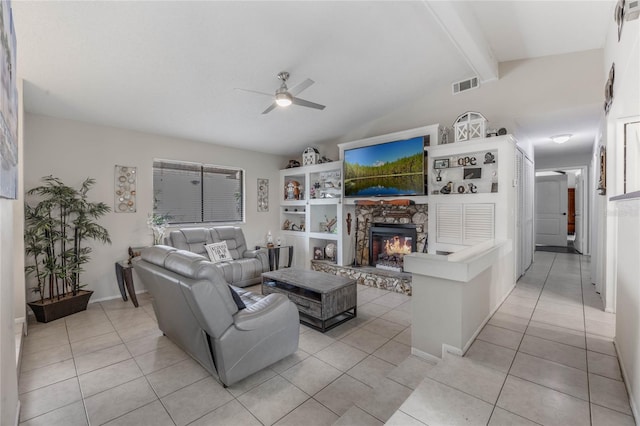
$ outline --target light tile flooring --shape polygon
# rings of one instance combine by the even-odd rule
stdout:
[[[491,425],[635,425],[612,340],[615,332],[615,315],[603,312],[601,300],[590,283],[588,257],[569,254],[536,252],[536,261],[478,336],[464,358],[449,356],[428,372],[427,376],[389,421],[388,425],[456,425],[460,424]]]
[[[571,254],[537,253],[536,262],[473,344],[465,358],[449,357],[436,366],[409,355],[411,332],[410,299],[404,295],[358,286],[358,317],[324,334],[302,326],[298,353],[226,389],[158,331],[148,295],[139,294],[140,308],[134,309],[131,303],[118,300],[91,304],[87,311],[47,324],[31,324],[24,346],[20,380],[21,424],[28,425],[272,425],[379,425],[387,421],[395,425],[482,424],[633,424],[611,339],[614,329],[614,318],[601,310],[599,299],[589,283],[582,284],[579,270],[588,268],[583,258]]]

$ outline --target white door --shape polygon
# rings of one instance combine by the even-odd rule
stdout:
[[[556,246],[567,246],[567,218],[568,202],[567,179],[567,175],[560,175],[556,176],[542,176],[536,177],[535,201],[536,237],[536,244]]]
[[[574,248],[581,253],[583,253],[583,243],[584,239],[583,232],[583,210],[584,190],[584,186],[583,177],[581,173],[576,176],[575,189],[575,235]]]

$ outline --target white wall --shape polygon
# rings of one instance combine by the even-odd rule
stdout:
[[[638,260],[640,256],[640,203],[636,201],[610,202],[609,198],[622,193],[622,170],[621,145],[624,140],[618,125],[620,119],[640,115],[640,19],[624,22],[621,40],[617,40],[617,29],[612,20],[607,36],[603,71],[608,74],[611,64],[615,62],[614,96],[612,106],[606,118],[603,139],[607,149],[607,197],[603,197],[604,223],[605,233],[600,243],[601,255],[595,260],[603,267],[604,271],[607,308],[614,308],[617,316],[615,341],[627,387],[630,393],[631,403],[637,421],[640,417],[640,367],[640,324],[638,314],[640,310],[640,295],[638,289]]]
[[[115,128],[107,127],[27,113],[25,131],[25,189],[38,185],[41,177],[51,174],[60,178],[67,184],[77,186],[87,177],[93,177],[98,181],[89,194],[92,200],[105,202],[113,208],[114,200],[114,165],[134,166],[138,168],[137,196],[137,213],[109,213],[99,222],[110,231],[112,245],[95,245],[91,260],[81,278],[89,290],[94,290],[93,301],[111,297],[120,297],[115,278],[114,262],[121,259],[127,259],[127,247],[150,245],[153,239],[146,225],[147,215],[152,212],[152,164],[154,158],[201,162],[211,164],[241,167],[245,169],[246,223],[242,225],[248,246],[252,246],[259,240],[263,241],[269,229],[276,235],[279,228],[279,203],[281,192],[279,186],[279,170],[286,165],[286,160],[282,157],[232,148]],[[257,178],[269,178],[270,212],[257,213]],[[137,281],[136,289],[142,288]]]

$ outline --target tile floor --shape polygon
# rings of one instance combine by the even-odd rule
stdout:
[[[410,355],[411,321],[410,297],[360,285],[358,291],[358,317],[324,334],[302,326],[298,353],[226,389],[159,332],[148,295],[139,295],[140,309],[120,300],[90,304],[88,311],[47,324],[31,324],[25,339],[19,384],[22,425],[272,425],[380,425],[387,421],[395,425],[482,424],[633,424],[613,347],[614,317],[601,311],[599,299],[589,284],[581,285],[580,268],[588,268],[583,258],[571,254],[537,253],[536,262],[470,348],[466,358],[451,357],[435,366]]]
[[[428,372],[427,376],[389,421],[387,425],[461,425],[592,425],[596,426],[635,425],[612,340],[615,330],[615,315],[603,312],[601,301],[589,279],[589,258],[571,254],[536,252],[536,261],[481,332],[464,357],[449,356]]]

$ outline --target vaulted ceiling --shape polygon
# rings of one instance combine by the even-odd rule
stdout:
[[[299,153],[305,146],[337,140],[414,105],[426,104],[425,111],[438,109],[439,99],[427,95],[441,92],[451,97],[450,83],[478,74],[483,82],[500,81],[502,62],[602,49],[612,15],[612,1],[573,2],[569,1],[371,2],[190,2],[186,1],[148,2],[42,2],[14,1],[13,6],[18,42],[18,75],[25,79],[25,107],[29,112],[278,154]],[[527,114],[517,117],[522,136],[547,141],[550,134],[578,132],[563,130],[563,121],[586,127],[592,142],[601,105],[587,100],[565,112],[565,117],[544,115],[550,105],[529,108]],[[275,75],[284,70],[291,72],[290,88],[310,77],[316,82],[298,96],[327,106],[323,111],[295,106],[260,114],[271,102],[271,98],[234,89],[239,87],[273,94],[280,84]],[[406,113],[415,115],[412,121],[425,125],[438,122],[413,108]],[[510,105],[503,105],[504,115],[509,115]]]

